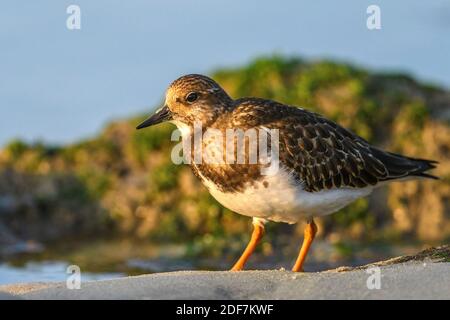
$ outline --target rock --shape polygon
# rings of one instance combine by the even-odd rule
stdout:
[[[315,273],[294,273],[283,270],[230,272],[226,271],[184,271],[153,274],[100,281],[83,282],[80,289],[69,290],[64,283],[56,283],[0,286],[0,297],[30,299],[450,299],[450,276],[449,245],[430,249],[413,256],[407,256],[356,268],[343,268]]]
[[[32,241],[24,241],[15,236],[0,220],[0,259],[13,255],[21,253],[33,253],[40,252],[44,250],[44,246],[38,242]]]

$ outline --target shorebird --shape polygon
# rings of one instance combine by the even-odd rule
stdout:
[[[278,171],[269,175],[262,172],[265,166],[260,163],[225,163],[213,164],[191,161],[190,165],[194,173],[203,183],[215,199],[224,206],[235,212],[252,218],[253,232],[246,248],[231,270],[235,271],[242,270],[264,234],[264,226],[267,221],[283,222],[291,224],[306,220],[303,242],[292,271],[298,272],[303,271],[305,259],[317,232],[314,217],[332,214],[359,198],[367,196],[377,187],[391,182],[416,178],[438,178],[425,172],[436,167],[436,161],[409,157],[379,149],[357,135],[319,114],[300,108],[261,98],[242,98],[234,100],[212,79],[203,75],[191,74],[180,77],[171,84],[166,92],[164,106],[137,127],[139,129],[167,121],[176,125],[185,140],[192,136],[196,122],[201,122],[203,130],[213,128],[220,131],[242,129],[278,130]],[[202,141],[202,147],[214,147],[217,151],[224,147],[223,142]],[[245,150],[247,160],[251,151]]]

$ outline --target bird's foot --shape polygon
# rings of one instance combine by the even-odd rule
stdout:
[[[244,265],[242,265],[238,263],[237,263],[228,271],[237,272],[235,271],[240,271],[244,270]]]

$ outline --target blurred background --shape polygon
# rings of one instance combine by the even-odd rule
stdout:
[[[259,96],[301,106],[321,113],[347,127],[371,142],[388,150],[441,161],[436,173],[441,181],[414,181],[382,188],[366,199],[361,199],[338,213],[319,220],[319,236],[305,270],[320,270],[345,264],[354,265],[412,252],[433,245],[448,243],[450,238],[450,2],[446,1],[295,1],[133,1],[126,4],[117,0],[40,1],[8,0],[0,3],[0,111],[0,283],[64,280],[66,267],[72,263],[80,266],[85,280],[182,269],[227,269],[243,250],[251,230],[250,220],[222,208],[195,178],[187,166],[175,166],[170,159],[172,126],[168,124],[137,132],[134,127],[161,103],[166,88],[171,81],[186,73],[203,73],[212,76],[234,97]],[[250,268],[291,268],[301,242],[303,225],[270,224],[265,241],[249,264]],[[81,10],[81,30],[70,30],[66,28],[67,6],[77,4]],[[366,8],[372,4],[381,7],[381,30],[368,30]]]

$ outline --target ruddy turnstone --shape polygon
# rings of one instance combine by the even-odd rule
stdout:
[[[230,270],[241,270],[264,234],[264,225],[268,220],[293,224],[306,219],[303,243],[292,271],[302,271],[306,256],[317,231],[313,218],[334,213],[357,199],[368,195],[377,187],[390,182],[414,178],[437,178],[425,172],[435,167],[436,161],[414,158],[385,151],[373,146],[357,135],[320,115],[301,108],[261,98],[243,98],[234,100],[213,80],[203,75],[191,74],[179,78],[170,85],[166,93],[164,106],[136,128],[140,129],[166,121],[174,123],[181,132],[183,140],[191,140],[197,122],[202,124],[202,133],[207,129],[215,129],[222,133],[228,129],[245,131],[253,128],[268,132],[275,130],[278,134],[277,156],[278,170],[270,174],[264,174],[263,169],[267,168],[267,163],[234,162],[210,163],[199,161],[189,161],[193,171],[217,201],[234,212],[252,217],[254,229],[250,241],[242,255]],[[206,149],[218,151],[226,149],[224,140],[204,139],[200,145]],[[246,136],[244,152],[246,161],[251,157],[252,149]],[[195,150],[188,156],[193,160]],[[237,140],[234,136],[234,147]]]

